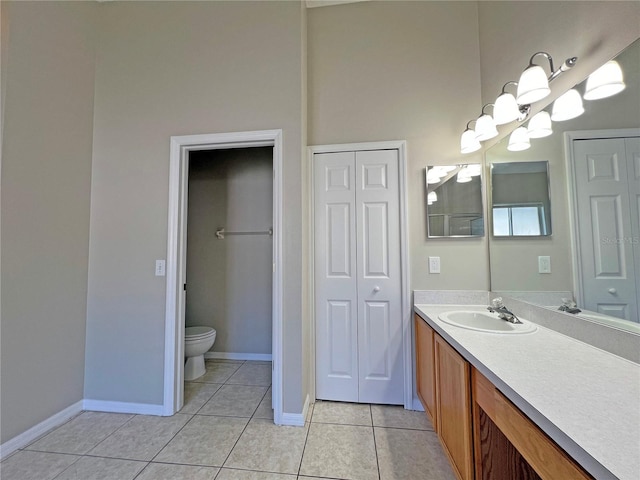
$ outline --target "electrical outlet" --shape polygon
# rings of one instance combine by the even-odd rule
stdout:
[[[544,274],[550,274],[551,272],[551,263],[550,256],[538,256],[538,261],[539,273]]]
[[[156,260],[155,267],[155,276],[165,276],[166,272],[165,271],[166,265],[165,260]]]
[[[428,258],[429,262],[429,273],[434,274],[439,274],[440,272],[440,257],[431,257],[431,256]]]

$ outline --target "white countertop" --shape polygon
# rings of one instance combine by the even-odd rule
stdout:
[[[640,480],[640,365],[541,326],[535,332],[527,334],[504,334],[488,333],[457,327],[440,321],[437,316],[445,311],[461,310],[486,311],[486,306],[452,305],[415,305],[413,309],[475,367],[592,475],[597,479]]]

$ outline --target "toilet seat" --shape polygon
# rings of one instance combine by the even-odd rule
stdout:
[[[192,341],[199,340],[210,337],[216,334],[216,332],[214,328],[203,326],[197,326],[193,327],[185,327],[185,341]]]

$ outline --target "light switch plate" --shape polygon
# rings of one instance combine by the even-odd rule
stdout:
[[[155,276],[165,276],[166,272],[166,265],[165,260],[156,260],[155,267]]]
[[[538,256],[538,261],[539,273],[544,274],[550,274],[551,272],[551,263],[550,256]]]
[[[429,262],[429,273],[434,274],[439,274],[440,272],[440,257],[433,257],[431,256],[428,258]]]

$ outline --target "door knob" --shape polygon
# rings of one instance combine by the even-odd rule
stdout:
[[[376,286],[373,288],[373,292],[376,293],[380,291],[380,287],[378,286]]]
[[[608,290],[608,294],[609,293],[613,295],[617,293],[617,290],[614,288],[609,288]]]

